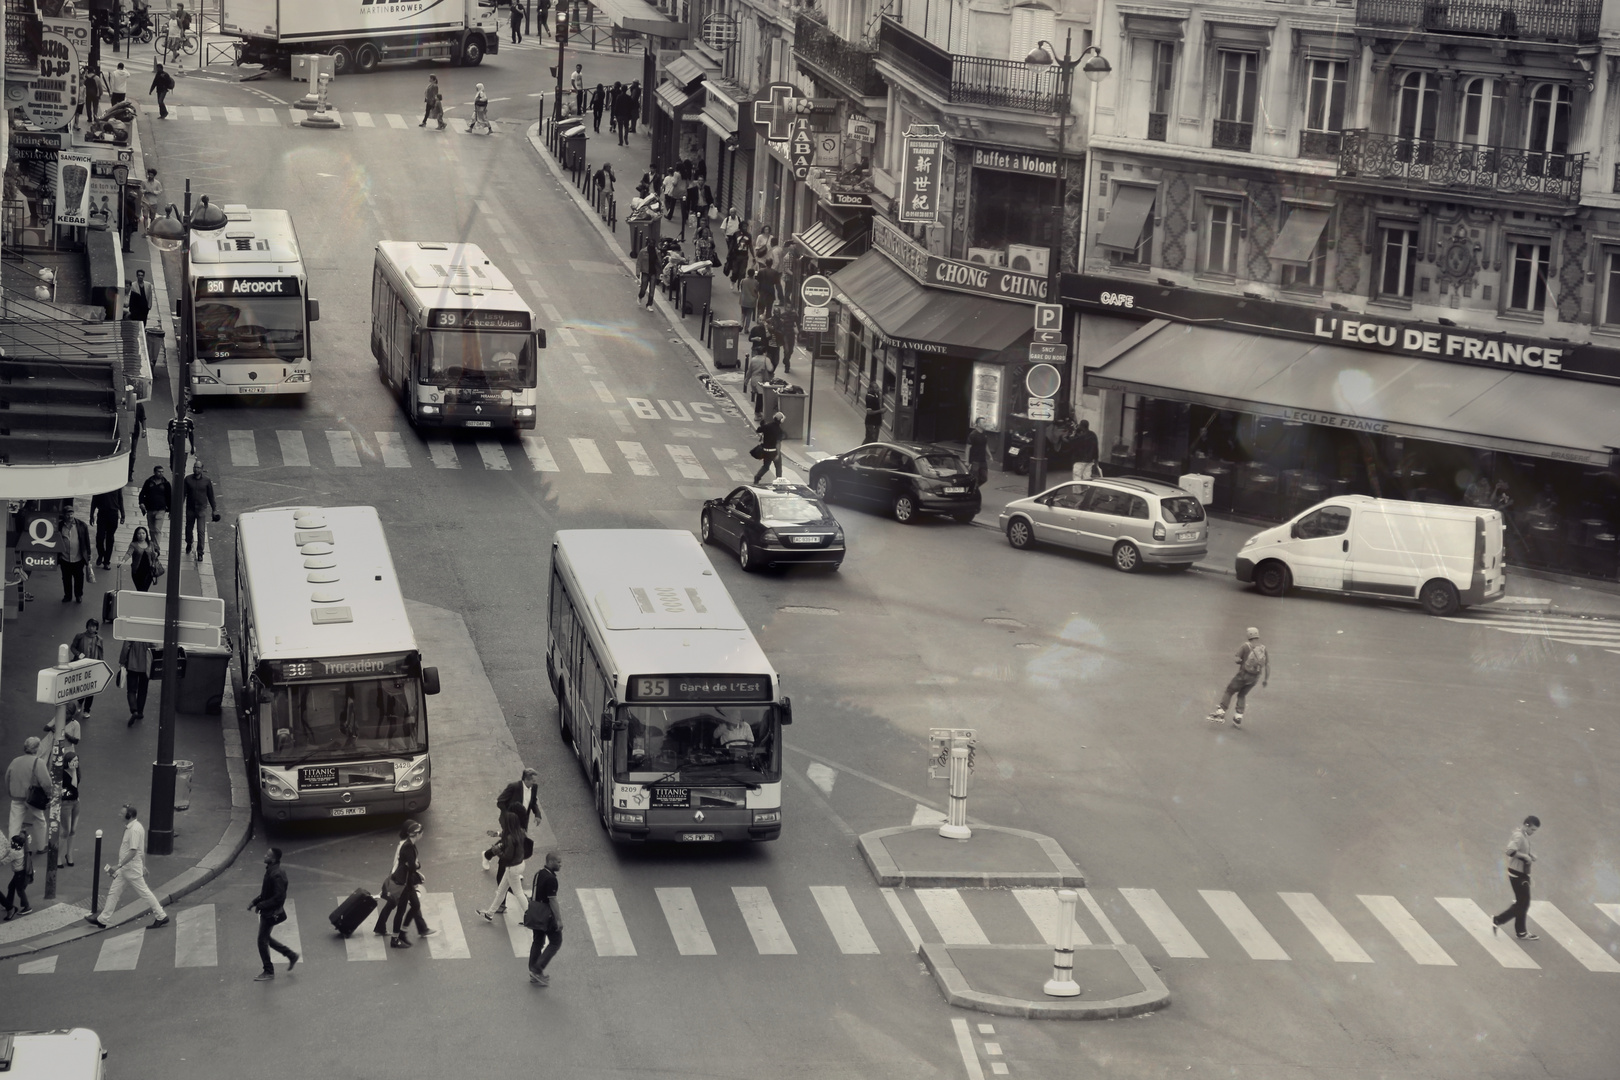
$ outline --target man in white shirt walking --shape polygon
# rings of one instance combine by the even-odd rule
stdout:
[[[130,75],[121,61],[108,76],[110,104],[116,106],[127,98]]]
[[[145,881],[144,851],[146,840],[146,831],[138,819],[138,812],[133,805],[125,804],[123,808],[126,825],[120,845],[118,865],[104,868],[113,877],[102,913],[109,914],[116,912],[119,899],[126,884],[149,905],[155,919],[147,929],[156,929],[168,925],[170,921],[159,900]],[[105,929],[109,923],[96,915],[86,916],[86,922]]]

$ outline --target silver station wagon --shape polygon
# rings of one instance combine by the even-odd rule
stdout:
[[[1039,494],[1009,503],[998,520],[1012,547],[1022,550],[1044,543],[1110,556],[1116,569],[1132,573],[1145,564],[1185,569],[1207,554],[1208,531],[1204,508],[1195,496],[1181,488],[1151,480],[1130,477],[1087,480],[1061,484]]]

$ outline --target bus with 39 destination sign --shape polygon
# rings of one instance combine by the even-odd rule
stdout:
[[[591,785],[597,816],[613,841],[713,842],[778,839],[782,826],[782,727],[792,721],[791,700],[780,693],[780,680],[695,537],[687,531],[622,529],[557,531],[552,547],[546,668],[557,701],[562,738],[570,745]]]
[[[508,278],[477,245],[451,242],[381,241],[376,246],[373,282],[371,343],[381,379],[398,395],[410,421],[418,427],[534,429],[536,421],[539,352],[546,348],[546,336],[535,315]]]
[[[427,808],[431,799],[429,729],[424,697],[440,692],[437,668],[423,666],[379,516],[372,506],[284,507],[243,513],[238,520],[235,587],[240,665],[239,698],[245,755],[260,812],[270,822],[416,812]]]
[[[190,394],[196,397],[309,394],[312,387],[313,355],[310,324],[319,319],[319,302],[309,297],[309,282],[291,215],[281,209],[255,209],[233,204],[222,207],[227,221],[221,230],[191,232],[187,288],[181,300],[181,316],[188,331],[183,337]]]

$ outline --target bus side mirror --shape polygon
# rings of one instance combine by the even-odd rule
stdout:
[[[421,674],[424,693],[428,695],[438,695],[441,689],[439,675],[436,667],[424,667]]]
[[[307,318],[309,322],[320,321],[320,312],[319,301],[311,298],[306,300],[307,314]]]
[[[543,349],[547,347],[547,342],[546,331],[540,328],[537,332],[537,347]]]
[[[600,720],[599,737],[601,742],[605,744],[612,742],[614,727],[613,721],[610,716],[605,716]]]
[[[781,701],[779,707],[780,721],[784,726],[792,724],[793,718],[791,700],[790,698],[784,697]]]

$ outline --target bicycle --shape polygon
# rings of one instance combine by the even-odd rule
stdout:
[[[167,33],[157,39],[156,48],[160,56],[167,62],[175,62],[182,54],[191,55],[196,53],[198,46],[197,38],[189,31],[181,31],[178,36]]]

